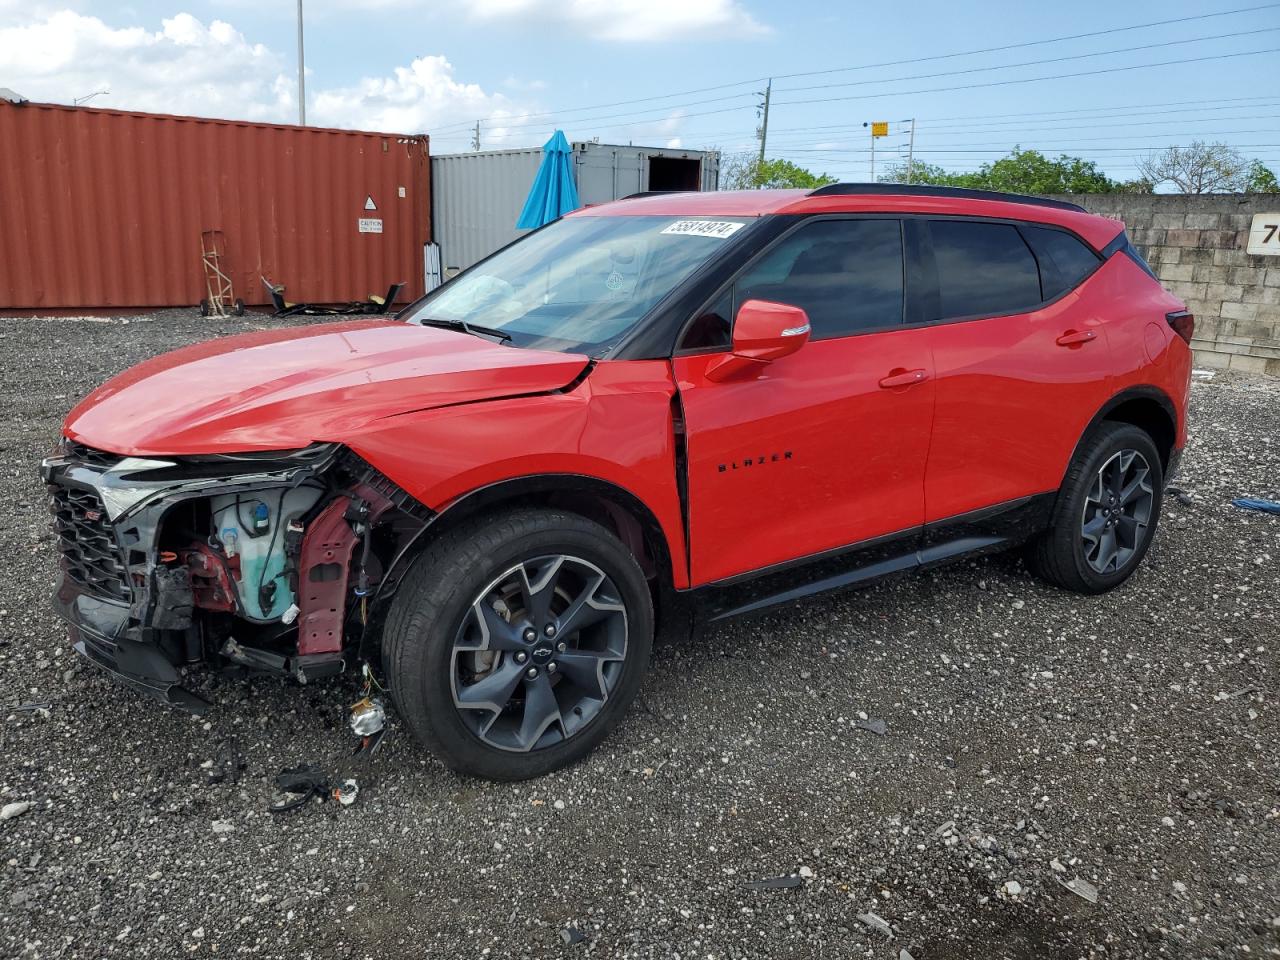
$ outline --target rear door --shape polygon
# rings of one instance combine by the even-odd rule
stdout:
[[[1103,318],[1082,307],[1075,289],[1102,261],[1075,234],[1053,227],[969,219],[912,220],[910,228],[920,231],[925,273],[936,280],[929,311],[936,320],[929,339],[936,368],[936,412],[925,480],[926,520],[934,522],[1058,489],[1066,463],[1087,422],[1109,396],[1110,366]]]
[[[923,520],[923,481],[934,399],[927,329],[904,326],[904,271],[902,222],[894,217],[808,219],[753,260],[691,326],[673,363],[685,415],[690,543],[693,583],[704,584],[885,536],[913,544]],[[706,369],[728,349],[729,319],[746,299],[770,300],[802,307],[810,315],[811,341],[794,354],[769,364],[753,377],[717,382],[707,379]]]

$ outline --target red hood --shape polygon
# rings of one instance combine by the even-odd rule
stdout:
[[[558,389],[572,381],[589,362],[585,356],[511,348],[471,335],[388,320],[370,320],[326,324],[222,338],[171,352],[136,365],[93,391],[72,410],[63,429],[69,438],[95,448],[128,455],[175,455],[300,448],[314,441],[342,441],[351,432],[380,417],[438,406]]]

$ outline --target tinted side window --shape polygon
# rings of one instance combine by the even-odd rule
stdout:
[[[938,278],[941,318],[1009,314],[1033,308],[1041,301],[1040,282],[1035,258],[1015,227],[1008,224],[956,221],[930,221],[930,229]]]
[[[1076,237],[1063,231],[1044,227],[1025,225],[1021,228],[1040,265],[1043,298],[1049,300],[1074,287],[1100,263],[1099,257]]]
[[[851,335],[867,330],[901,324],[903,313],[903,256],[900,220],[824,220],[805,225],[785,238],[740,276],[735,285],[736,307],[749,299],[769,300],[801,307],[807,312],[812,328],[811,338],[817,340]]]

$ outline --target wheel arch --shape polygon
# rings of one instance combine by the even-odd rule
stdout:
[[[1178,435],[1178,418],[1176,406],[1165,391],[1155,386],[1140,385],[1126,388],[1113,396],[1095,413],[1081,434],[1064,469],[1064,473],[1076,456],[1081,446],[1100,424],[1107,422],[1127,423],[1138,427],[1150,435],[1161,457],[1163,470],[1167,473]]]
[[[611,530],[632,553],[648,578],[663,580],[670,585],[672,574],[670,545],[655,514],[639,497],[617,484],[591,476],[579,474],[551,473],[524,476],[500,481],[470,491],[444,506],[428,528],[428,539],[442,534],[479,513],[511,506],[538,506],[569,511],[595,521]]]

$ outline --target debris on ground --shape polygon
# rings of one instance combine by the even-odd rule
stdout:
[[[854,725],[859,729],[865,730],[881,737],[886,736],[888,732],[888,727],[886,721],[879,719],[857,720]]]
[[[239,749],[238,743],[234,737],[228,737],[220,742],[215,760],[210,763],[208,768],[207,783],[212,786],[228,781],[234,783],[239,779],[239,775],[247,768],[247,763]]]
[[[857,919],[868,927],[881,933],[887,937],[892,938],[893,934],[891,925],[881,917],[873,912],[857,913]]]
[[[330,775],[317,767],[309,764],[302,764],[282,771],[275,777],[275,784],[278,790],[290,797],[272,804],[268,809],[273,813],[284,813],[301,807],[314,797],[326,799],[332,791]]]
[[[12,709],[18,712],[27,712],[38,713],[47,718],[50,714],[53,703],[45,700],[44,702],[34,702],[22,703],[15,705]]]
[[[27,801],[10,802],[0,809],[0,821],[6,821],[20,816],[26,813],[32,806],[31,802]]]
[[[760,890],[787,889],[799,887],[804,884],[804,878],[798,875],[788,875],[746,882],[747,889]]]
[[[1219,702],[1235,699],[1255,693],[1260,692],[1260,688],[1254,684],[1243,688],[1228,692],[1224,691],[1219,691],[1214,694],[1214,701]]]
[[[1069,881],[1065,881],[1058,877],[1054,877],[1061,886],[1092,904],[1096,904],[1098,900],[1098,889],[1091,883],[1081,878],[1076,877]]]
[[[559,931],[559,935],[562,941],[567,945],[574,945],[583,942],[587,939],[586,935],[580,930],[573,926],[566,926]]]
[[[1275,515],[1280,515],[1280,502],[1270,500],[1255,498],[1238,498],[1231,501],[1232,505],[1239,508],[1267,513]]]
[[[1170,485],[1166,487],[1165,492],[1174,497],[1179,504],[1185,507],[1190,507],[1195,505],[1195,500],[1183,489],[1179,487]]]
[[[340,805],[345,806],[350,806],[356,801],[359,791],[359,787],[356,780],[349,778],[344,780],[334,788],[333,795]]]

